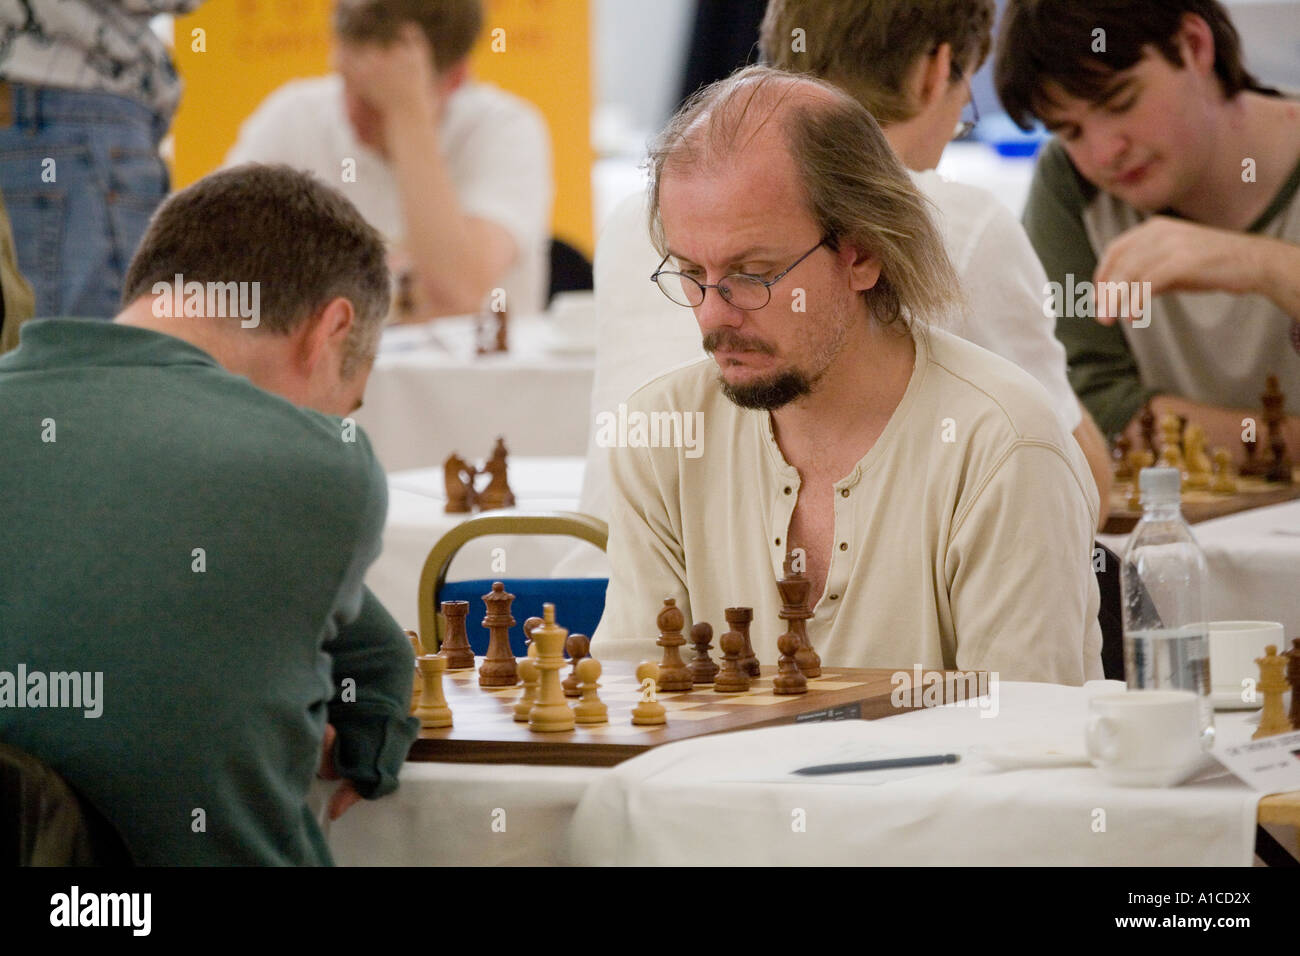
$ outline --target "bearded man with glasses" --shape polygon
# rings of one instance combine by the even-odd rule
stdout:
[[[698,442],[675,441],[670,427],[628,432],[627,446],[609,450],[615,489],[608,544],[613,572],[595,648],[601,658],[636,658],[654,654],[654,616],[665,598],[675,598],[689,620],[721,622],[726,606],[753,607],[752,644],[762,663],[776,662],[780,602],[775,584],[788,560],[810,579],[808,635],[827,666],[985,669],[1008,679],[1078,684],[1101,676],[1097,586],[1090,559],[1099,501],[1082,454],[1053,414],[1041,387],[1014,365],[929,324],[958,300],[957,279],[921,197],[866,109],[828,83],[753,66],[699,92],[680,110],[651,148],[651,231],[663,259],[651,278],[674,304],[694,310],[709,358],[659,376],[628,398],[628,420],[696,421]]]

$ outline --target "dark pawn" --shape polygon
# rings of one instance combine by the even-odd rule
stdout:
[[[714,681],[714,691],[721,693],[744,693],[750,689],[750,677],[741,666],[741,652],[743,648],[743,636],[738,632],[733,630],[723,634],[719,642],[723,655],[721,668]]]
[[[580,660],[589,656],[590,641],[587,636],[577,633],[569,635],[565,643],[565,651],[570,656],[571,672],[561,683],[565,697],[576,698],[580,696],[580,683],[577,676],[577,666]]]
[[[713,633],[711,625],[706,622],[698,622],[691,627],[691,642],[695,650],[695,656],[689,665],[695,684],[706,685],[712,684],[719,668],[709,655]]]
[[[787,632],[778,639],[778,647],[781,653],[778,664],[779,674],[774,678],[773,685],[774,693],[781,695],[805,694],[808,690],[806,678],[797,665],[795,656],[800,648],[800,641],[798,636],[791,632]]]

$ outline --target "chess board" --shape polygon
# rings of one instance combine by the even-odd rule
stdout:
[[[1237,493],[1229,495],[1222,495],[1203,490],[1185,490],[1182,494],[1182,512],[1187,521],[1192,524],[1256,508],[1300,499],[1300,469],[1297,469],[1295,479],[1292,484],[1269,482],[1259,478],[1242,477],[1237,479]],[[1110,498],[1110,508],[1103,532],[1109,534],[1125,534],[1133,528],[1141,517],[1141,511],[1127,508],[1132,484],[1117,481],[1113,486]]]
[[[745,694],[719,694],[709,685],[686,692],[658,692],[657,698],[667,710],[667,724],[650,727],[632,725],[629,712],[640,697],[632,663],[604,663],[599,692],[609,711],[609,723],[577,726],[573,731],[540,733],[513,719],[513,706],[522,693],[522,685],[504,688],[480,688],[476,669],[446,672],[443,684],[455,725],[447,729],[422,729],[407,758],[416,761],[595,766],[611,766],[661,744],[711,734],[806,721],[881,718],[918,708],[910,704],[900,707],[891,702],[894,670],[825,668],[821,677],[809,680],[809,692],[801,695],[775,695],[771,686],[777,668],[765,667]]]

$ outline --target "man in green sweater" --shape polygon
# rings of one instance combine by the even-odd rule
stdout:
[[[344,778],[328,809],[335,817],[357,799],[390,793],[417,726],[408,715],[413,657],[401,630],[361,582],[378,549],[387,504],[384,474],[349,414],[358,407],[390,296],[382,242],[342,195],[287,167],[244,166],[208,177],[172,197],[153,219],[126,277],[123,311],[113,323],[58,319],[28,322],[17,350],[0,359],[0,447],[5,448],[0,517],[0,739],[45,760],[113,823],[140,864],[327,864],[332,860],[306,799],[317,766]]]
[[[996,88],[1011,117],[1026,127],[1036,116],[1056,135],[1041,154],[1024,214],[1025,227],[1047,270],[1046,309],[1056,312],[1058,336],[1066,346],[1073,386],[1106,434],[1125,432],[1136,440],[1144,402],[1159,416],[1178,413],[1202,425],[1210,442],[1241,457],[1244,441],[1265,439],[1256,422],[1267,375],[1276,373],[1288,398],[1285,437],[1290,448],[1300,447],[1300,193],[1300,104],[1260,85],[1245,68],[1238,36],[1223,6],[1213,0],[1013,0],[1006,7],[996,60]]]

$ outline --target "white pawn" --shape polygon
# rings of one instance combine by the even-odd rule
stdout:
[[[422,690],[420,703],[413,713],[420,721],[422,728],[444,728],[453,726],[452,714],[444,695],[442,680],[447,663],[446,659],[436,655],[423,655],[417,660],[422,682]]]
[[[642,698],[632,709],[632,724],[637,725],[658,725],[666,723],[666,708],[656,700],[657,681],[659,674],[659,668],[657,664],[648,661],[640,663],[636,670],[636,678],[642,690]]]
[[[608,722],[608,707],[598,696],[599,680],[602,670],[600,663],[593,658],[587,657],[580,660],[575,669],[578,680],[581,698],[574,706],[575,719],[578,724],[596,724]]]

